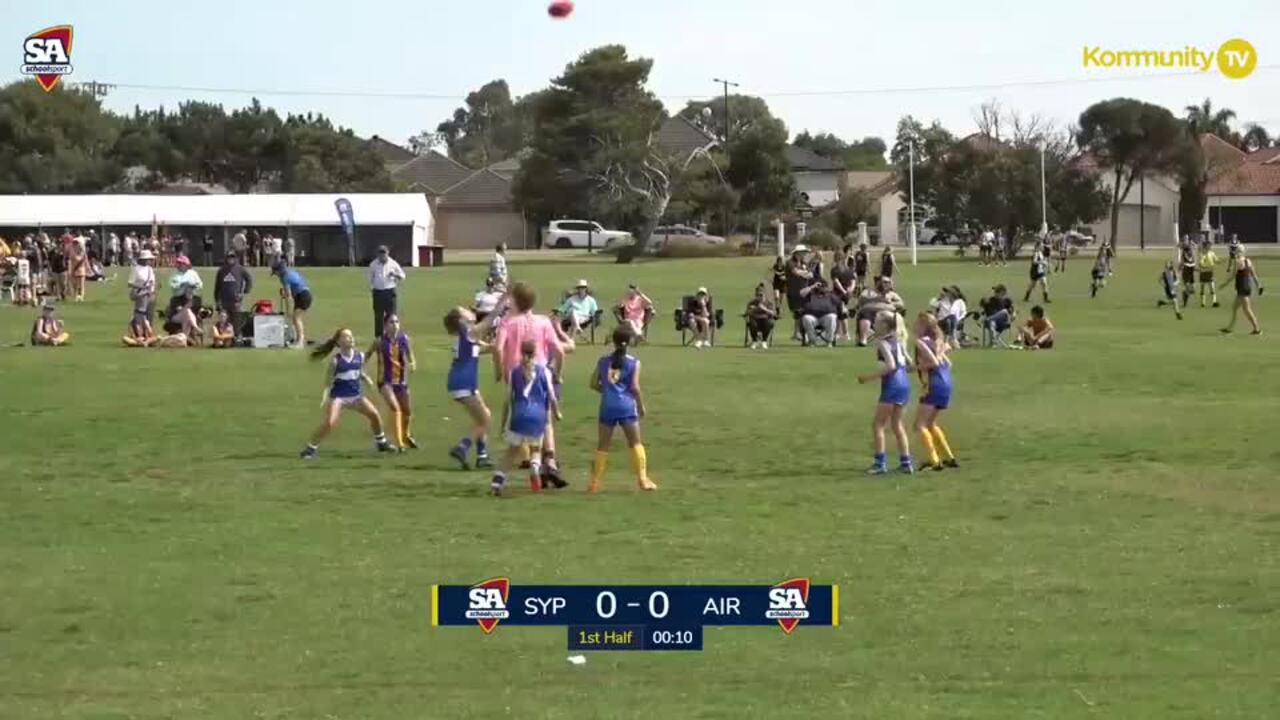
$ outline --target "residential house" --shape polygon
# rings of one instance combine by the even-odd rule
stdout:
[[[1280,147],[1265,148],[1249,153],[1242,151],[1212,134],[1201,136],[1201,146],[1204,151],[1209,180],[1206,190],[1207,201],[1204,222],[1228,236],[1237,235],[1245,243],[1274,243],[1280,240]]]
[[[450,249],[491,249],[502,241],[512,248],[536,248],[539,238],[538,229],[531,226],[513,202],[512,176],[505,176],[490,167],[472,173],[463,180],[445,191],[436,201],[436,242]]]
[[[827,158],[820,156],[805,148],[787,144],[786,155],[796,186],[801,206],[807,206],[813,208],[822,208],[836,201],[839,196],[840,183],[845,174],[841,165]]]

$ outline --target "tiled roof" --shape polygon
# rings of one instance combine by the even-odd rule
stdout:
[[[1200,138],[1201,147],[1204,153],[1210,177],[1206,190],[1208,195],[1261,195],[1280,194],[1280,148],[1266,148],[1247,154],[1214,134],[1203,134]]]
[[[512,179],[519,170],[523,161],[531,152],[527,147],[519,151],[512,156],[488,166],[488,169],[500,176],[509,180]]]
[[[463,181],[474,171],[435,151],[431,151],[426,154],[415,158],[403,165],[394,169],[391,174],[393,180],[407,184],[410,188],[432,195],[442,195],[445,191]]]
[[[657,145],[666,152],[676,155],[686,156],[698,149],[707,147],[717,142],[714,138],[681,116],[673,116],[665,121],[658,131],[656,138]]]
[[[440,201],[441,205],[447,207],[488,205],[510,205],[512,201],[511,181],[495,172],[487,168],[475,172],[443,193]]]
[[[850,171],[845,174],[846,186],[852,189],[856,189],[871,190],[882,184],[887,180],[893,180],[895,173],[891,170],[883,170],[879,171]]]
[[[827,158],[820,156],[806,148],[788,144],[786,148],[786,153],[790,168],[794,171],[827,172],[841,171],[842,166]]]
[[[374,135],[367,142],[370,148],[382,159],[383,163],[389,167],[397,167],[413,160],[415,156],[411,151],[401,146]]]
[[[1280,163],[1260,163],[1244,162],[1220,172],[1211,178],[1206,189],[1207,195],[1237,195],[1280,194]]]

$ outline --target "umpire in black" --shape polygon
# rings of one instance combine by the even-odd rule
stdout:
[[[378,246],[375,258],[369,266],[368,280],[371,290],[375,328],[374,333],[375,337],[381,338],[383,334],[383,327],[386,316],[397,313],[397,287],[407,277],[400,265],[391,257],[387,246]]]

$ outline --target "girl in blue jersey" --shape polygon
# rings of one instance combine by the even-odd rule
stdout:
[[[291,300],[292,308],[290,319],[294,334],[294,346],[301,349],[306,346],[304,322],[303,317],[313,304],[313,298],[308,286],[300,273],[282,261],[277,261],[272,268],[272,274],[278,276],[281,282],[281,298]]]
[[[472,434],[461,439],[449,452],[450,456],[459,462],[463,470],[469,469],[468,455],[473,443],[476,451],[475,467],[480,468],[492,467],[487,448],[487,431],[492,415],[479,391],[479,356],[492,351],[490,345],[478,339],[475,314],[465,307],[455,307],[444,317],[444,325],[449,335],[455,337],[452,361],[448,372],[446,389],[450,397],[465,408],[472,422]]]
[[[397,444],[402,451],[408,448],[418,449],[418,443],[412,435],[411,425],[413,412],[409,383],[409,374],[416,371],[416,362],[408,335],[404,333],[397,314],[391,313],[385,318],[382,337],[377,339],[367,353],[378,360],[377,386],[392,415]]]
[[[658,489],[647,475],[647,457],[641,438],[639,422],[646,414],[640,383],[641,361],[626,352],[637,336],[630,326],[621,326],[613,331],[614,351],[598,360],[590,381],[591,388],[601,394],[597,445],[588,492],[597,493],[606,468],[610,447],[615,427],[621,427],[630,448],[633,466],[640,489],[650,491]]]
[[[324,418],[300,456],[306,461],[317,457],[319,443],[325,438],[336,424],[343,408],[350,408],[365,416],[369,421],[378,451],[394,451],[384,432],[382,421],[375,405],[363,395],[362,383],[374,384],[364,372],[364,354],[355,349],[355,341],[351,330],[342,328],[311,353],[313,361],[332,357],[326,365],[326,390],[322,406],[325,411]]]
[[[917,411],[916,428],[921,437],[929,456],[929,463],[925,468],[941,472],[945,467],[956,468],[960,467],[937,420],[941,412],[949,407],[953,388],[949,347],[936,319],[929,313],[920,313],[915,326],[916,344],[916,363],[926,388]],[[939,447],[946,458],[940,461],[938,451]]]
[[[873,422],[874,462],[867,470],[867,474],[878,475],[887,473],[885,430],[892,422],[896,443],[900,454],[898,471],[909,474],[914,472],[907,433],[902,418],[904,408],[910,397],[910,383],[908,375],[909,362],[905,348],[898,315],[893,312],[881,312],[875,318],[874,327],[878,338],[876,345],[880,368],[877,372],[857,376],[859,383],[867,383],[878,379],[881,383],[881,391]]]
[[[531,492],[541,491],[541,450],[545,431],[549,418],[563,419],[554,393],[551,372],[546,366],[535,362],[536,346],[532,341],[525,341],[520,347],[521,363],[511,371],[509,379],[509,393],[503,416],[508,448],[500,469],[495,473],[491,485],[491,495],[500,495],[505,486],[507,473],[514,467],[523,453],[527,451],[530,458],[529,477]]]

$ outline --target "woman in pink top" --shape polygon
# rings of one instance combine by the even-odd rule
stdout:
[[[546,316],[532,313],[538,295],[533,288],[523,283],[516,283],[510,290],[511,311],[502,321],[498,329],[493,355],[496,376],[499,382],[507,382],[511,371],[521,363],[521,346],[526,342],[532,342],[535,348],[534,363],[551,367],[557,398],[559,397],[560,373],[563,367],[565,348],[558,336],[553,321]],[[553,421],[549,415],[542,448],[542,467],[543,485],[551,484],[560,489],[566,485],[561,477],[555,455],[555,443]]]
[[[653,311],[653,302],[634,285],[630,285],[620,304],[615,308],[615,312],[621,324],[629,325],[636,338],[643,338],[647,318]]]

